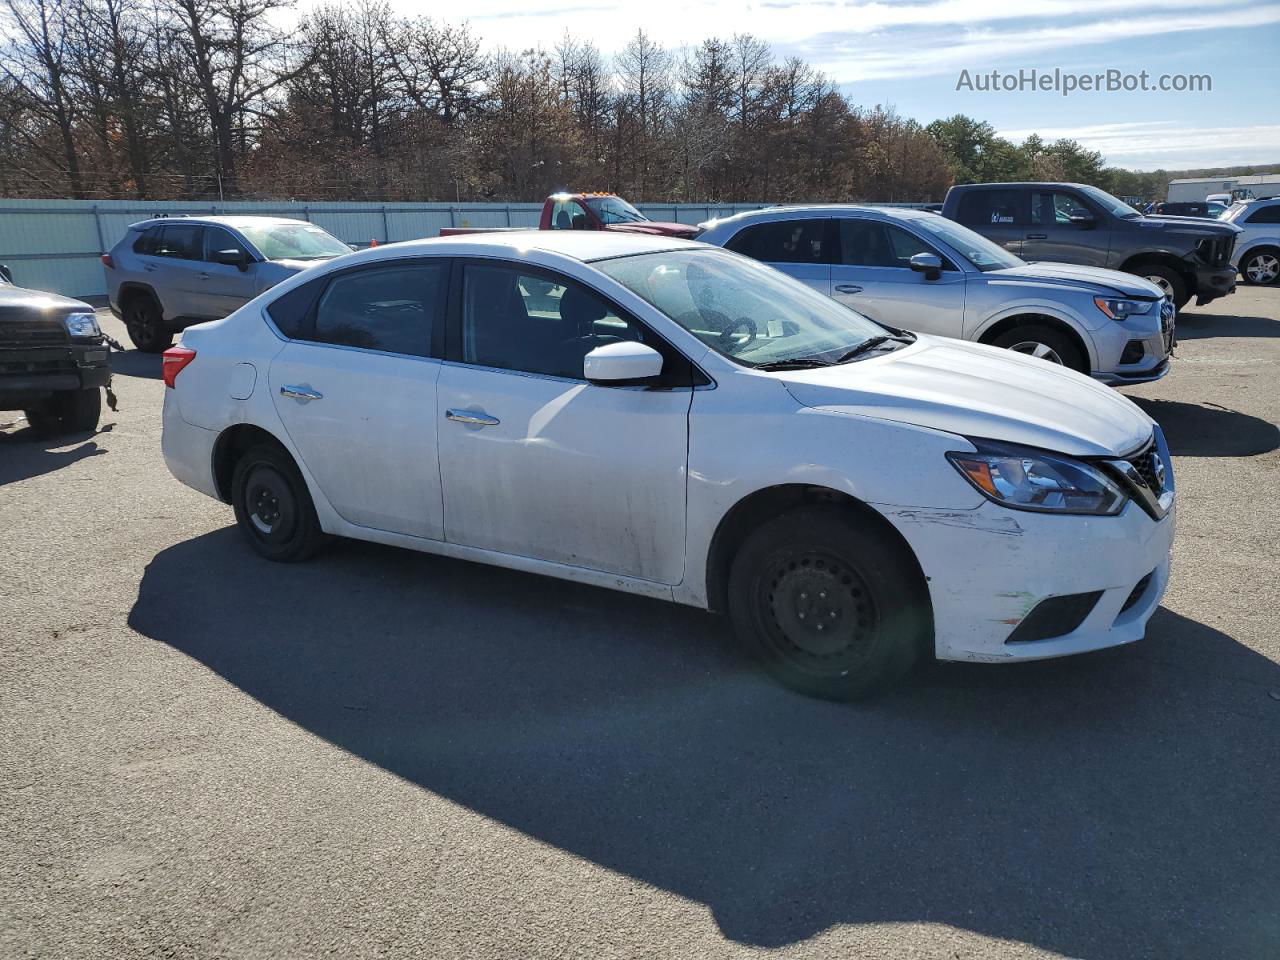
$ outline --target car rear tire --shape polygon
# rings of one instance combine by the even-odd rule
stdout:
[[[1190,294],[1185,278],[1175,270],[1161,264],[1139,264],[1129,271],[1150,281],[1158,286],[1166,296],[1170,297],[1176,309],[1180,312],[1190,299]]]
[[[140,351],[148,353],[161,353],[174,343],[174,332],[165,327],[159,306],[151,296],[140,293],[132,296],[125,304],[123,310],[123,317],[130,340]]]
[[[1239,272],[1244,282],[1249,285],[1272,286],[1280,282],[1280,249],[1264,248],[1249,253],[1240,261]]]
[[[834,506],[793,509],[767,522],[750,534],[733,559],[728,586],[728,609],[738,639],[777,681],[808,696],[840,701],[858,700],[887,688],[907,673],[922,650],[928,649],[932,639],[930,602],[919,573],[904,547],[860,520],[855,512]]]
[[[305,482],[293,460],[278,446],[261,444],[248,449],[236,463],[232,480],[232,501],[238,525],[255,551],[265,558],[277,562],[300,562],[312,556],[324,542],[324,536]]]
[[[94,388],[58,393],[34,407],[23,411],[32,429],[42,435],[54,435],[64,433],[92,432],[97,429],[101,412],[101,390]]]
[[[1088,361],[1079,347],[1068,335],[1053,327],[1037,323],[1023,323],[1006,331],[991,341],[992,345],[1040,358],[1069,368],[1086,375],[1090,372]]]

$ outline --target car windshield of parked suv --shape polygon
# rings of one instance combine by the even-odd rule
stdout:
[[[886,337],[888,330],[824,295],[761,263],[709,247],[706,251],[676,250],[595,261],[594,266],[619,282],[720,353],[741,364],[754,367],[777,364],[823,365],[851,358],[845,356],[864,344]]]
[[[1026,265],[1024,261],[997,244],[975,232],[951,220],[936,215],[912,219],[912,225],[922,228],[940,239],[969,261],[977,269],[984,272],[992,270],[1016,267]]]
[[[295,223],[271,223],[261,225],[239,226],[240,231],[267,260],[315,260],[326,259],[352,252],[351,248],[321,228],[312,224]]]
[[[1114,216],[1121,218],[1138,218],[1143,216],[1132,207],[1107,192],[1092,186],[1084,185],[1079,187],[1081,192],[1107,210]]]
[[[592,197],[585,200],[588,206],[604,224],[639,222],[643,222],[648,219],[635,208],[626,201],[618,197]]]

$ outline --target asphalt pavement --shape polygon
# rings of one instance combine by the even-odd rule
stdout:
[[[118,406],[95,435],[39,441],[16,413],[0,416],[0,958],[485,957],[882,957],[1277,958],[1280,948],[1280,290],[1248,289],[1182,316],[1175,369],[1163,382],[1124,390],[1164,426],[1174,455],[1180,502],[1173,582],[1142,643],[1076,659],[1012,666],[929,664],[888,697],[852,707],[810,701],[776,687],[739,657],[722,620],[670,604],[391,548],[340,541],[305,566],[269,565],[241,543],[230,509],[177,484],[161,461],[159,358],[131,352],[116,356]]]

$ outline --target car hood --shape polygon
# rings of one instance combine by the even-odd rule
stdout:
[[[1102,268],[1051,262],[1033,262],[1016,267],[987,271],[983,276],[993,280],[1005,279],[1059,286],[1086,286],[1122,296],[1157,300],[1163,296],[1161,290],[1151,282],[1132,274]]]
[[[694,225],[671,222],[644,221],[635,223],[621,224],[611,224],[606,229],[618,232],[634,233],[661,236],[677,237],[691,239],[699,234],[700,228]]]
[[[53,314],[62,315],[73,312],[93,312],[93,307],[82,301],[58,295],[0,283],[0,321],[8,318],[29,317],[32,312],[46,312]]]
[[[282,268],[282,270],[291,273],[295,273],[320,264],[326,263],[335,257],[326,257],[322,259],[307,260],[289,259],[279,259],[268,261],[267,262],[275,266]]]
[[[1219,220],[1163,215],[1145,215],[1136,221],[1144,228],[1169,234],[1201,238],[1210,237],[1235,236],[1242,232],[1241,228],[1232,223]]]
[[[1083,375],[1039,359],[988,346],[921,335],[915,344],[890,353],[846,364],[777,374],[793,397],[803,405],[921,426],[969,437],[979,437],[1027,445],[1076,456],[1116,456],[1129,453],[1150,439],[1153,420],[1123,395]]]

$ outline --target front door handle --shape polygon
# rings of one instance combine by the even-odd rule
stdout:
[[[455,409],[448,409],[445,417],[450,420],[471,425],[488,426],[499,425],[500,421],[498,419],[479,412]]]
[[[301,386],[296,386],[286,385],[281,387],[279,392],[282,397],[290,398],[304,401],[319,400],[324,398],[322,394],[307,387]]]
[[[852,284],[837,284],[834,288],[835,292],[850,294],[861,293],[864,287]]]
[[[1026,240],[1043,240],[1047,239],[1047,235],[1043,234],[1030,234],[1026,235]]]

